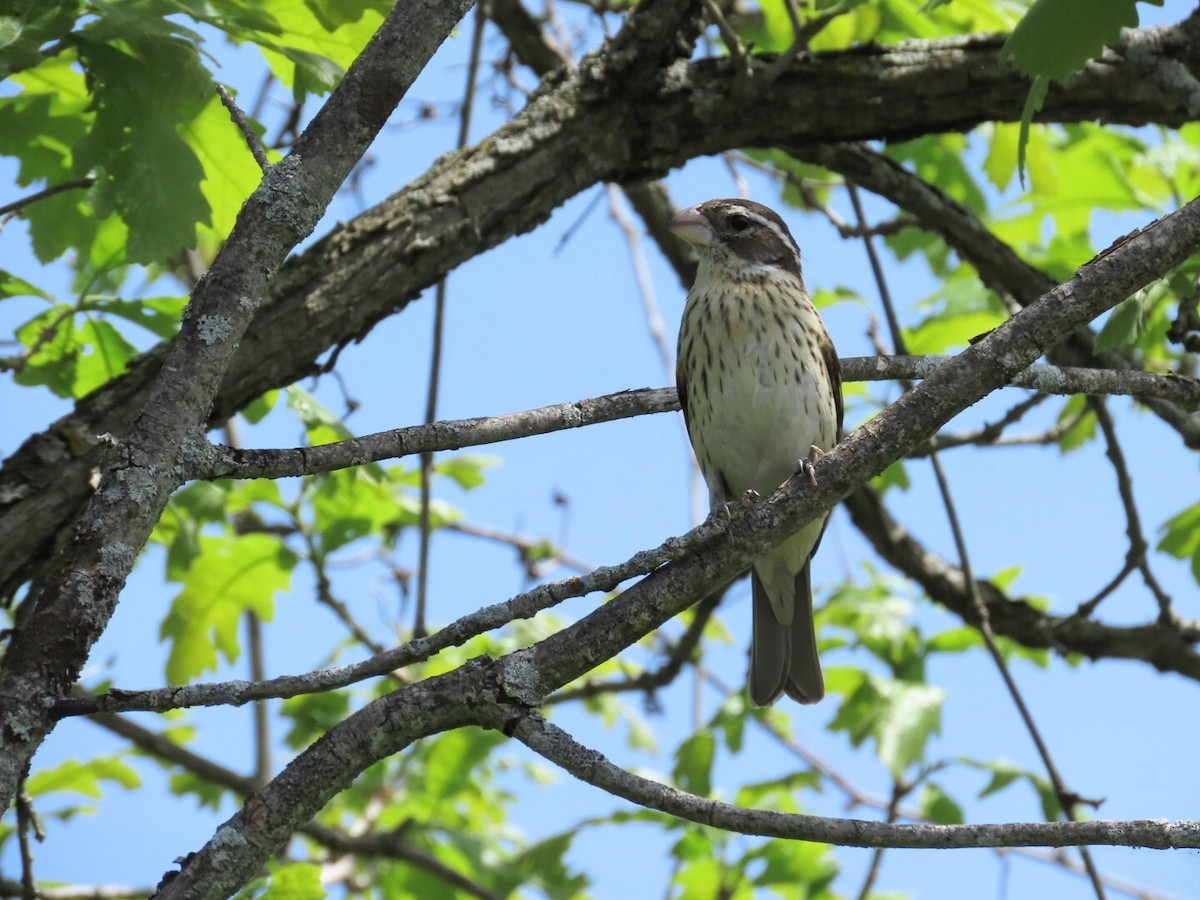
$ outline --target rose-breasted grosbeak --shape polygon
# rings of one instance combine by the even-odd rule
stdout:
[[[814,452],[830,450],[840,434],[843,416],[840,365],[830,338],[803,284],[799,248],[779,215],[761,204],[738,199],[711,200],[678,213],[669,223],[670,230],[696,248],[700,268],[684,309],[678,343],[677,386],[690,438],[714,506],[740,498],[750,489],[764,496],[776,490]],[[813,626],[809,565],[827,520],[827,513],[810,522],[780,546],[755,561],[752,569],[753,625],[748,696],[755,707],[770,705],[784,692],[800,703],[815,703],[825,695]]]

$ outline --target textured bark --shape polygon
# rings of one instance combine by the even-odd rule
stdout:
[[[312,374],[323,352],[363,337],[377,321],[404,308],[427,287],[468,259],[538,225],[566,200],[601,181],[633,181],[662,173],[695,157],[747,146],[801,147],[834,141],[893,140],[1019,118],[1028,88],[1024,79],[998,63],[999,37],[977,37],[802,57],[770,86],[755,80],[749,98],[731,100],[732,73],[723,59],[658,68],[659,56],[632,72],[629,53],[590,58],[574,73],[554,75],[523,111],[479,145],[446,156],[398,194],[343,226],[282,267],[222,383],[209,422],[220,422],[262,393]],[[89,478],[100,457],[96,434],[124,435],[142,406],[166,351],[159,347],[139,359],[125,375],[78,402],[75,411],[28,441],[0,467],[0,597],[10,593],[44,567],[90,494]],[[1200,56],[1200,41],[1185,26],[1128,33],[1124,44],[1050,94],[1040,117],[1046,121],[1176,125],[1192,118],[1186,85],[1151,76],[1159,63],[1193,64]]]

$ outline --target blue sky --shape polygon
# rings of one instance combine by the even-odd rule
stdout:
[[[441,417],[495,414],[666,382],[648,330],[626,243],[597,187],[565,205],[542,227],[472,261],[450,276]],[[569,552],[594,564],[613,563],[690,527],[688,452],[677,416],[666,414],[480,449],[500,460],[484,486],[468,494],[447,488],[446,499],[463,509],[469,521],[565,541]],[[1192,773],[1198,739],[1194,685],[1129,662],[1069,665],[1055,660],[1046,672],[1020,662],[1013,668],[1068,784],[1084,795],[1108,798],[1099,815],[1108,818],[1195,818],[1200,790]],[[1124,523],[1101,446],[1093,445],[1065,457],[1052,449],[953,451],[943,456],[977,572],[983,576],[1021,565],[1016,591],[1040,593],[1064,611],[1096,592],[1119,568],[1125,552]],[[137,764],[149,790],[107,793],[97,814],[51,825],[51,840],[36,849],[39,877],[76,881],[154,884],[175,857],[198,848],[232,809],[228,803],[217,818],[186,800],[161,800],[162,773],[149,763]],[[431,292],[342,353],[338,364],[348,392],[363,405],[347,422],[360,433],[418,423],[423,415],[432,303]],[[1092,896],[1085,881],[1046,866],[981,851],[888,853],[877,888],[922,898]],[[936,754],[1004,759],[1037,771],[1041,767],[995,672],[979,655],[937,660],[928,676],[948,693]],[[174,591],[161,580],[161,559],[152,550],[128,586],[110,629],[92,655],[88,672],[130,689],[160,685],[165,652],[157,628]],[[1195,499],[1195,461],[1156,418],[1113,400],[1145,527],[1152,537],[1165,519]],[[433,546],[431,618],[443,622],[523,588],[511,552],[464,536],[438,535]],[[804,254],[810,288],[850,285],[868,299],[870,310],[848,303],[827,311],[827,322],[842,355],[868,354],[867,315],[879,311],[862,248],[840,240],[826,222],[786,212]],[[659,895],[669,869],[669,837],[649,825],[587,829],[576,842],[572,859],[593,874],[596,897]],[[458,124],[450,117],[388,128],[374,147],[362,187],[368,205],[397,190],[453,144]],[[332,619],[311,601],[311,585],[297,577],[291,596],[277,600],[277,626],[268,630],[267,660],[272,674],[304,671],[325,662]],[[514,774],[516,825],[534,839],[626,804],[560,774],[554,788],[532,787]],[[887,773],[873,757],[823,729],[837,708],[829,701],[815,708],[789,708],[797,737],[871,795],[887,796]],[[1102,870],[1180,897],[1200,896],[1196,854],[1101,849],[1094,852]],[[424,101],[451,108],[461,91],[469,33],[466,27],[440,51],[393,119],[410,123]],[[927,464],[912,463],[913,489],[888,498],[897,517],[935,551],[954,557]],[[189,712],[199,731],[196,748],[243,772],[250,768],[249,709]],[[45,391],[17,388],[0,380],[0,453],[67,410]],[[835,516],[813,569],[817,588],[879,564],[840,511]],[[744,754],[720,759],[715,781],[728,799],[740,783],[777,775],[796,766],[773,742],[754,736]],[[556,719],[578,738],[626,767],[669,772],[672,759],[628,749],[623,730],[606,731],[575,711],[562,710]],[[744,678],[749,592],[743,583],[732,590],[721,609],[734,643],[711,651],[705,662],[729,685]],[[364,623],[382,623],[394,616],[398,601],[381,568],[366,567],[349,575],[341,590]],[[667,178],[676,203],[688,204],[738,191],[723,160],[698,160]],[[53,732],[36,764],[95,755],[121,746],[95,725],[71,720]],[[661,696],[663,712],[648,721],[670,749],[692,729],[692,679],[685,677]],[[672,342],[685,292],[648,242],[644,244],[658,305]],[[1027,820],[1040,815],[1033,792],[1018,786],[970,809],[975,820]],[[1198,616],[1195,582],[1184,565],[1156,556],[1153,567],[1185,617]],[[293,446],[303,433],[286,409],[279,408],[259,427],[242,431],[249,446]],[[1102,606],[1105,618],[1123,623],[1147,620],[1153,600],[1132,580]],[[904,310],[935,287],[919,263],[895,267],[890,288]],[[0,234],[4,267],[21,274],[36,272],[17,222]],[[258,85],[245,48],[235,54],[221,48],[222,76],[251,95]],[[1018,393],[984,400],[950,425],[955,430],[996,418]],[[838,851],[845,871],[837,887],[853,896],[869,860],[868,851]],[[942,780],[966,801],[987,783],[981,774],[955,769]],[[472,136],[477,140],[503,120],[484,88]],[[912,614],[931,631],[954,626],[955,620],[917,599]],[[33,303],[6,300],[0,307],[3,333],[33,313]],[[316,235],[361,210],[353,197],[339,196]],[[846,815],[844,797],[832,791],[806,799],[817,813]],[[777,205],[777,192],[764,178],[745,171],[753,198]],[[343,409],[341,387],[326,377],[314,391],[335,412]],[[864,665],[863,655],[842,649],[825,655],[826,666]],[[601,598],[571,600],[560,612],[582,616]],[[1140,223],[1113,219],[1097,246]],[[720,699],[706,688],[701,703],[709,716]],[[12,184],[12,164],[0,159],[0,183]],[[12,845],[2,859],[6,875],[17,871]],[[409,541],[401,557],[413,564],[416,541]],[[1031,417],[1028,430],[1049,420],[1044,410]],[[240,664],[215,677],[246,677]]]

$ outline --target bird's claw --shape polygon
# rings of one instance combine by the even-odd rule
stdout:
[[[816,487],[818,483],[815,472],[814,463],[819,460],[825,455],[825,451],[813,444],[810,448],[809,457],[798,460],[797,473],[807,476],[809,481],[812,486]]]
[[[746,490],[742,495],[738,502],[742,508],[751,508],[760,498],[760,494],[755,490],[751,488]]]

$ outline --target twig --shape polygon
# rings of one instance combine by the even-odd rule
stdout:
[[[449,647],[459,646],[474,637],[521,619],[526,619],[569,598],[599,591],[611,591],[627,580],[652,571],[669,562],[680,559],[722,532],[727,524],[723,516],[711,516],[704,524],[679,537],[671,537],[654,549],[640,551],[621,564],[600,567],[584,575],[541,585],[503,602],[483,607],[428,636],[416,639],[359,663],[293,676],[280,676],[255,685],[242,681],[175,686],[145,691],[114,690],[106,694],[67,698],[56,704],[55,715],[59,718],[103,712],[162,711],[193,706],[237,705],[258,699],[281,698],[327,691],[385,674],[422,661]]]
[[[657,690],[672,683],[692,656],[701,639],[704,630],[724,595],[723,590],[708,596],[695,607],[693,620],[678,641],[664,641],[668,654],[668,660],[656,669],[645,671],[635,677],[619,681],[589,681],[573,688],[564,688],[547,699],[547,705],[595,697],[605,694],[628,692],[645,692],[649,697]]]
[[[1159,623],[1166,625],[1174,623],[1177,618],[1173,612],[1171,598],[1163,589],[1150,569],[1147,553],[1149,545],[1145,538],[1133,493],[1132,480],[1116,431],[1116,427],[1110,412],[1101,398],[1091,397],[1088,402],[1104,434],[1106,445],[1106,453],[1112,464],[1116,476],[1118,491],[1126,515],[1126,532],[1129,543],[1127,558],[1142,575],[1144,582],[1154,597],[1159,607]]]
[[[29,836],[34,833],[39,841],[44,839],[33,808],[32,800],[27,790],[24,776],[20,781],[16,798],[18,844],[21,867],[21,900],[37,900],[38,894],[33,871],[34,858]]]
[[[753,77],[749,48],[743,45],[737,32],[727,20],[715,0],[702,0],[705,11],[716,26],[727,49],[733,64],[735,75],[730,94],[735,98],[744,97],[749,94]]]
[[[153,894],[153,888],[139,888],[115,885],[61,885],[50,887],[39,887],[37,896],[42,900],[143,900]],[[21,882],[0,878],[0,898],[16,898],[24,896]]]
[[[272,776],[269,708],[267,702],[260,700],[253,703],[254,765],[253,781],[256,789],[269,783]],[[265,652],[262,621],[254,610],[248,608],[245,613],[245,623],[247,635],[248,661],[251,681],[258,682],[266,680]],[[241,444],[235,419],[228,419],[224,425],[225,438],[229,446],[236,448]],[[238,532],[240,521],[234,519],[234,529]]]
[[[226,108],[232,121],[238,128],[261,171],[266,172],[270,167],[270,162],[258,136],[250,124],[245,114],[237,104],[235,99],[227,88],[220,83],[216,83],[215,88],[222,103]]]
[[[857,896],[859,900],[869,900],[871,893],[880,873],[884,853],[887,848],[881,847],[876,847],[872,854],[868,870]],[[886,822],[895,823],[899,815],[899,807],[904,798],[910,791],[912,786],[904,783],[898,779],[893,779],[891,796],[886,808]]]
[[[68,190],[90,188],[95,182],[94,177],[86,177],[50,186],[7,204],[0,206],[0,217],[6,216],[12,213],[17,212],[32,204]]]
[[[652,280],[647,269],[645,258],[640,249],[640,236],[635,225],[622,208],[618,197],[620,190],[616,185],[609,185],[607,190],[610,214],[623,232],[629,252],[651,339],[656,348],[668,384],[675,385],[675,367],[673,355],[667,338],[663,321],[656,302]]]
[[[863,806],[886,811],[891,803],[878,797],[871,796],[856,786],[819,756],[801,745],[777,726],[771,717],[758,715],[747,719],[777,741],[779,745],[817,772],[846,795],[848,809]],[[1028,848],[995,848],[998,855],[1010,854],[1047,864],[1060,866],[1075,874],[1087,874],[1083,868],[1058,851],[1047,853]],[[1112,890],[1124,893],[1138,900],[1168,900],[1139,887],[1111,876],[1103,876],[1106,886]],[[735,692],[714,674],[705,671],[703,675],[705,681],[711,685],[725,698]],[[927,820],[917,810],[897,808],[897,817],[919,822]]]
[[[434,456],[432,451],[426,451],[420,457],[419,522],[419,559],[417,571],[417,591],[413,631],[415,638],[424,637],[427,632],[426,623],[428,588],[430,570],[429,563],[432,536],[431,513],[431,498]],[[435,421],[440,382],[447,286],[446,276],[438,280],[435,291],[434,318],[425,420],[427,425]],[[468,140],[480,60],[483,34],[487,17],[487,4],[481,0],[475,6],[474,27],[463,102],[461,106],[457,148],[463,148]]]
[[[572,556],[545,540],[531,538],[482,525],[460,521],[447,523],[443,526],[445,530],[488,540],[510,546],[517,550],[527,574],[533,577],[545,577],[548,571],[536,568],[536,563],[530,558],[536,553],[550,551],[549,560],[581,573],[591,572],[595,567]]]

